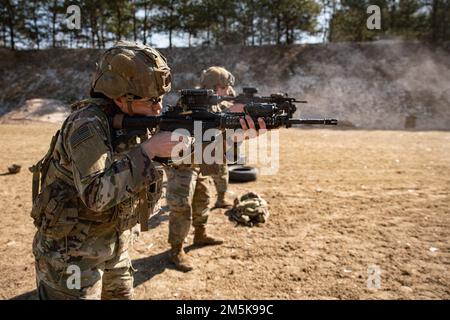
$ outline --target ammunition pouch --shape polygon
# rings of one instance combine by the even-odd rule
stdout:
[[[162,195],[163,183],[163,171],[159,169],[160,178],[155,182],[149,185],[147,193],[147,199],[148,197],[150,211],[152,212],[156,206]]]
[[[113,220],[117,221],[116,227],[119,232],[122,232],[129,229],[133,228],[137,224],[139,220],[140,202],[140,198],[135,197],[131,197],[117,205],[114,209],[115,211]]]
[[[148,221],[155,212],[156,206],[161,197],[162,193],[163,175],[163,171],[159,169],[159,178],[145,189],[139,193],[138,214],[139,215],[138,219],[141,227],[140,231],[148,231]]]
[[[34,203],[39,193],[43,186],[49,167],[50,163],[52,159],[52,155],[55,148],[56,143],[59,137],[60,131],[59,129],[52,138],[49,149],[44,157],[34,165],[29,168],[29,169],[33,176],[32,179],[32,199],[33,203]]]
[[[33,204],[31,215],[34,221],[35,226],[43,233],[47,236],[55,240],[66,237],[74,227],[78,220],[78,203],[76,193],[70,186],[58,179],[46,186],[45,186],[36,198]]]

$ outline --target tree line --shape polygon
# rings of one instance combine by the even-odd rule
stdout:
[[[327,31],[329,41],[368,41],[375,40],[381,37],[400,37],[406,39],[411,39],[426,40],[436,42],[446,41],[450,40],[450,0],[350,0],[334,1],[330,0],[328,2],[332,17]],[[361,27],[365,22],[367,18],[366,9],[370,5],[377,5],[381,9],[382,25],[380,32],[374,32],[363,27]]]
[[[437,42],[450,40],[450,0],[257,0],[157,0],[153,1],[135,0],[82,0],[78,1],[56,0],[0,0],[0,46],[14,49],[19,48],[38,49],[50,47],[64,47],[75,48],[80,47],[103,48],[118,40],[124,39],[137,41],[153,45],[152,38],[155,34],[163,34],[168,37],[169,47],[173,47],[175,35],[183,35],[187,40],[187,45],[204,45],[209,46],[235,44],[257,46],[269,44],[291,44],[300,42],[308,36],[320,36],[323,42],[356,41],[370,41],[382,38],[397,37],[433,41]],[[368,16],[367,9],[368,5],[378,5],[381,10],[381,30],[370,30],[365,26]],[[71,5],[77,5],[81,8],[80,21],[80,28],[70,29],[66,22],[68,16],[67,9]]]

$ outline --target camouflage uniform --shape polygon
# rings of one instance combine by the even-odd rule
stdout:
[[[131,299],[133,295],[133,270],[128,251],[132,241],[133,229],[141,218],[147,216],[158,198],[158,194],[149,192],[162,184],[161,173],[138,143],[147,137],[125,136],[126,131],[113,131],[110,127],[109,117],[121,112],[111,99],[89,99],[73,105],[73,110],[53,139],[52,144],[46,156],[32,168],[33,174],[33,209],[31,214],[38,229],[33,242],[38,292],[39,299]],[[105,69],[114,71],[114,66],[103,65]],[[143,230],[147,225],[147,220],[144,220]],[[80,280],[78,288],[77,278]],[[81,277],[77,276],[79,270]]]
[[[212,177],[215,186],[218,194],[224,194],[227,192],[228,188],[228,178],[229,180],[228,172],[228,168],[227,164],[222,164],[224,165],[219,165],[219,171],[217,174],[213,174]]]
[[[200,82],[202,87],[206,89],[211,89],[215,90],[219,87],[228,87],[228,91],[227,95],[236,95],[233,88],[234,82],[234,76],[224,68],[216,66],[212,66],[202,72]],[[231,207],[231,204],[225,198],[228,187],[228,167],[225,160],[223,165],[218,165],[217,172],[211,176],[217,191],[217,200],[214,208],[224,208]],[[224,112],[233,104],[229,102],[223,102],[216,107],[216,112]]]
[[[194,240],[194,245],[212,245],[224,243],[222,239],[214,238],[206,235],[205,227],[208,219],[210,195],[208,188],[209,182],[208,176],[212,176],[220,195],[225,195],[228,184],[228,173],[226,164],[215,164],[211,165],[180,165],[167,169],[168,182],[167,186],[166,199],[170,210],[169,223],[169,236],[168,241],[171,246],[171,260],[180,271],[190,271],[193,267],[183,250],[183,243],[189,232],[191,222],[195,229]],[[232,84],[235,78],[227,71],[222,68],[225,71],[218,73],[219,77],[223,77],[223,83]],[[210,111],[215,112],[222,112],[232,104],[225,102],[211,107]],[[207,71],[203,72],[201,82],[210,82],[208,78],[212,75]]]
[[[168,179],[166,197],[167,203],[170,209],[169,226],[169,243],[172,245],[178,245],[182,243],[188,234],[191,224],[194,228],[203,227],[207,224],[210,200],[209,183],[209,176],[218,176],[220,165],[213,165],[209,166],[201,165],[176,165],[166,169]],[[221,110],[220,106],[212,106],[210,111],[217,112]]]
[[[228,166],[225,160],[223,164],[217,164],[217,173],[212,174],[211,177],[213,181],[217,191],[218,196],[220,197],[223,195],[225,195],[228,189],[228,182],[229,178],[228,173]],[[218,106],[217,107],[219,112],[225,111],[229,106],[230,108],[231,103],[227,102],[223,102]],[[225,135],[223,137],[225,140]]]
[[[114,108],[112,102],[87,100],[81,109],[72,113],[64,123],[55,146],[46,179],[36,209],[43,210],[45,214],[38,223],[39,229],[33,242],[33,252],[36,258],[36,273],[40,297],[51,299],[86,298],[131,298],[133,290],[131,262],[128,253],[131,237],[131,228],[138,224],[140,208],[143,202],[139,195],[142,190],[148,189],[150,184],[161,180],[161,175],[139,146],[136,138],[124,143],[114,146],[109,129],[108,118],[98,103]],[[66,273],[69,265],[79,266],[81,273],[81,290],[72,290],[67,288],[67,280],[71,273]],[[62,198],[54,202],[50,199],[44,199],[47,193]]]
[[[188,234],[191,224],[195,227],[202,227],[206,225],[208,219],[210,195],[208,188],[209,183],[208,178],[202,174],[199,166],[192,167],[182,166],[178,166],[166,170],[168,179],[166,199],[170,209],[169,230],[169,243],[172,245],[182,244]]]

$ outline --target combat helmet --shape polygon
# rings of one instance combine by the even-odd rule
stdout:
[[[97,64],[97,68],[91,86],[91,94],[100,93],[111,99],[115,99],[121,96],[132,96],[142,98],[148,97],[149,98],[158,97],[170,91],[171,87],[171,74],[166,59],[160,52],[153,48],[148,46],[132,42],[124,41],[120,41],[103,53]]]
[[[211,67],[202,71],[200,82],[201,87],[207,89],[214,89],[217,87],[234,86],[235,79],[233,75],[229,71],[222,67],[216,66]]]

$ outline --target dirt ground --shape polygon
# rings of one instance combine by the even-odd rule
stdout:
[[[188,239],[187,248],[197,267],[189,273],[177,272],[168,262],[168,212],[152,218],[150,231],[141,235],[132,254],[135,269],[135,286],[137,298],[146,299],[450,299],[450,132],[301,130],[281,130],[280,174],[273,176],[261,176],[256,183],[230,185],[236,195],[248,190],[257,191],[269,202],[271,213],[268,223],[260,227],[237,227],[227,219],[222,209],[211,212],[209,231],[226,239],[222,246],[197,249],[191,248],[192,234]],[[22,171],[17,175],[0,175],[0,275],[0,299],[35,299],[34,269],[31,242],[35,230],[29,215],[31,204],[31,173],[26,169],[45,154],[51,136],[57,127],[52,124],[2,124],[0,128],[0,172],[5,172],[8,165],[15,163],[22,165]],[[374,266],[381,271],[379,288],[368,289],[369,269]]]

